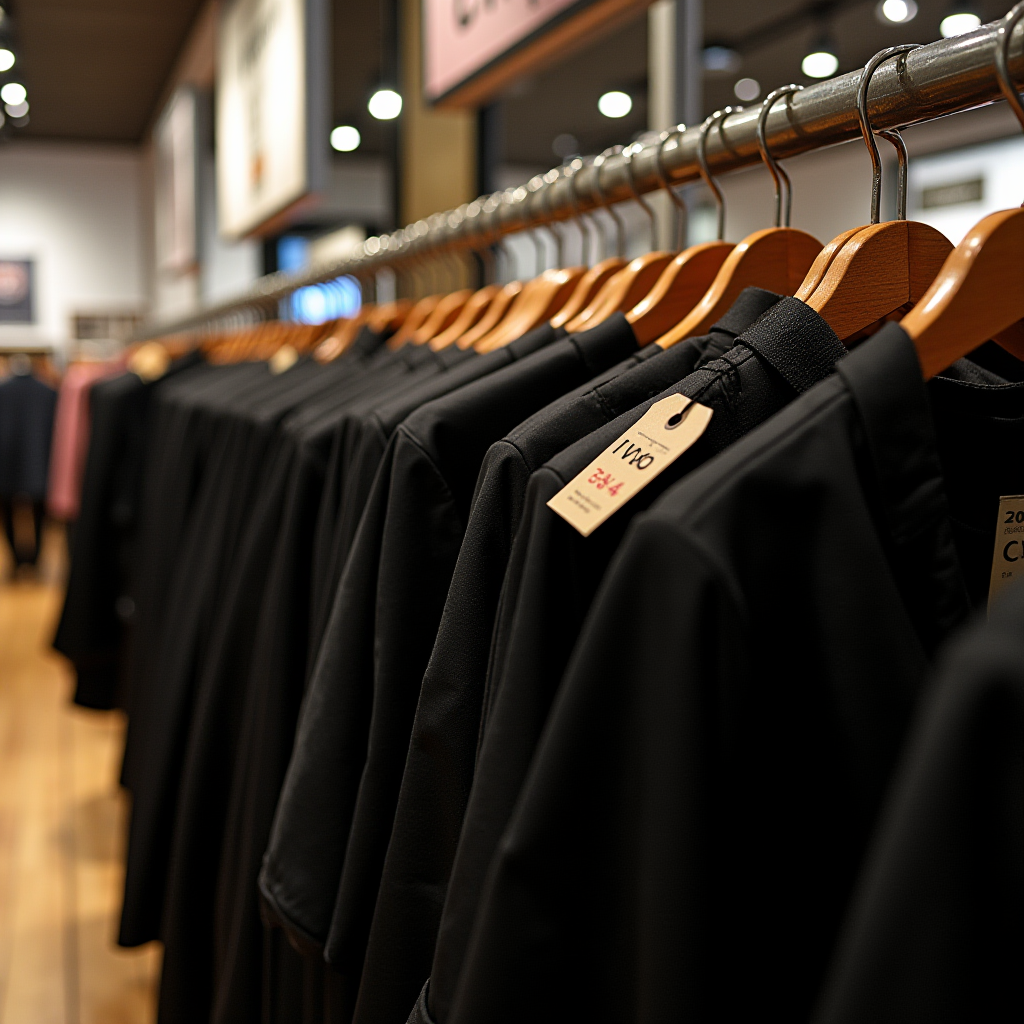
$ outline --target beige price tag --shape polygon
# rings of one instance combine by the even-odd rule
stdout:
[[[1000,496],[988,600],[989,609],[997,595],[1003,588],[1016,579],[1024,578],[1024,495]]]
[[[703,434],[713,414],[713,409],[694,402],[686,396],[675,394],[653,405],[642,418],[546,504],[584,536],[588,536],[685,451]]]

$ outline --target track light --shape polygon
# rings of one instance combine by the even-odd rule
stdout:
[[[830,47],[822,46],[807,54],[801,64],[801,70],[805,76],[818,79],[823,79],[832,76],[837,71],[839,64],[838,58]]]
[[[903,24],[912,20],[918,12],[917,3],[912,0],[880,0],[876,7],[876,18],[884,24],[890,23]]]
[[[620,118],[626,116],[632,110],[632,99],[627,93],[616,90],[604,93],[598,100],[598,108],[601,114],[610,118]]]
[[[395,90],[385,88],[377,91],[372,95],[368,103],[368,111],[376,120],[391,120],[397,118],[401,112],[403,103],[402,98]]]
[[[940,33],[945,38],[961,35],[971,31],[981,25],[981,18],[969,3],[955,3],[940,23]]]
[[[7,82],[0,90],[0,99],[9,106],[16,106],[25,102],[27,98],[27,91],[22,84],[15,82]]]
[[[358,130],[352,126],[347,125],[335,127],[330,134],[330,143],[333,149],[340,152],[351,152],[358,148],[361,142],[361,136]]]

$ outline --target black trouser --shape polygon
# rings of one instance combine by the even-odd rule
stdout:
[[[15,566],[36,564],[41,544],[45,502],[41,499],[32,499],[25,497],[1,497],[0,502],[0,513],[3,519],[4,530],[13,555]],[[15,522],[16,510],[22,507],[30,510],[33,524],[33,534],[31,546],[25,544],[25,537],[16,537]]]

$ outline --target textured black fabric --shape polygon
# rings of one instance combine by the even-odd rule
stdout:
[[[749,432],[792,400],[810,382],[805,367],[816,366],[822,374],[846,352],[825,321],[801,301],[783,297],[740,335],[731,350],[674,385],[625,412],[554,457],[529,478],[523,520],[512,549],[497,612],[482,709],[482,744],[438,934],[429,997],[431,1009],[439,1021],[447,1021],[467,949],[486,870],[516,800],[552,699],[598,585],[630,521],[676,481]],[[547,501],[660,400],[679,392],[714,409],[714,414],[702,438],[586,539],[546,506]],[[771,317],[772,332],[759,329],[764,318]],[[760,351],[746,345],[748,335]],[[615,380],[605,387],[614,393]]]
[[[388,444],[345,568],[304,707],[297,740],[260,885],[276,914],[300,933],[323,942],[331,926],[333,939],[327,955],[355,993],[408,741],[412,714],[463,532],[480,463],[490,443],[535,410],[635,349],[635,339],[620,326],[548,343],[544,348],[424,406],[404,420]]]
[[[1017,450],[1024,427],[1024,387],[937,378],[924,387],[913,345],[892,323],[837,364],[838,372],[676,486],[633,525],[603,582],[556,698],[518,803],[490,866],[450,1019],[454,1022],[531,1020],[806,1019],[812,1008],[860,862],[937,644],[970,612],[968,591],[949,515],[961,486],[984,486],[984,515],[969,525],[987,532],[990,557],[999,494],[1021,492],[1021,470],[1004,452]],[[497,708],[483,743],[497,734]]]
[[[132,593],[144,475],[150,458],[150,412],[155,395],[180,373],[200,366],[203,356],[196,350],[172,363],[162,378],[145,384],[132,372],[95,382],[89,390],[90,440],[83,479],[79,514],[69,534],[70,563],[65,598],[52,646],[72,661],[76,672],[75,704],[104,710],[128,701],[124,690],[129,632],[136,614]]]
[[[201,471],[169,576],[164,611],[146,676],[135,682],[129,726],[129,750],[133,755],[132,802],[121,935],[122,944],[132,945],[158,937],[179,783],[198,671],[214,619],[233,568],[235,555],[258,490],[264,459],[274,439],[274,424],[300,391],[320,382],[320,366],[303,361],[277,378],[264,369],[261,380],[226,397],[214,408],[193,411],[208,422]],[[269,410],[264,422],[247,422],[239,413],[250,406]]]
[[[850,909],[838,953],[815,1020],[820,1024],[901,1024],[908,1021],[953,1024],[968,1020],[1013,1021],[1024,1019],[1024,814],[1024,589],[1019,584],[996,601],[988,622],[980,618],[944,652],[935,688],[924,701]]]
[[[261,395],[255,405],[228,409],[233,426],[250,438],[246,457],[261,476],[251,499],[244,502],[247,512],[232,529],[242,537],[210,613],[213,620],[190,687],[187,676],[180,677],[178,710],[164,716],[174,721],[180,716],[185,736],[179,769],[167,760],[165,770],[177,787],[176,807],[170,816],[166,800],[163,815],[171,819],[170,870],[161,927],[165,948],[159,1019],[168,1021],[209,1017],[214,958],[214,897],[225,829],[226,807],[237,750],[242,698],[258,634],[258,618],[276,543],[288,532],[281,521],[289,489],[304,461],[296,456],[294,437],[276,426],[297,405],[304,410],[328,403],[339,404],[364,389],[394,360],[365,360],[357,349],[326,369],[312,366],[306,378],[288,383],[283,377],[269,385],[274,394]],[[222,497],[238,489],[225,477],[221,482]],[[308,571],[308,562],[294,566],[296,572]]]
[[[780,298],[760,289],[747,289],[708,336],[689,340],[666,350],[651,345],[527,419],[489,449],[478,476],[470,515],[428,665],[420,689],[396,815],[377,901],[359,993],[356,1022],[403,1022],[430,969],[438,923],[473,774],[488,653],[498,599],[512,541],[519,523],[529,474],[568,445],[686,376],[703,360],[716,357],[732,346],[735,336]]]
[[[317,520],[314,562],[316,566],[313,584],[310,647],[314,659],[329,615],[335,591],[357,527],[363,504],[391,433],[404,416],[425,402],[450,392],[454,383],[467,384],[528,355],[565,336],[565,330],[546,323],[500,349],[476,358],[455,370],[442,382],[427,382],[407,394],[396,395],[365,423],[366,433],[353,442],[346,438],[338,438],[333,448],[327,472],[327,482]],[[359,490],[354,500],[352,491],[343,485],[355,464]],[[460,350],[453,345],[439,354],[451,360],[459,360]]]
[[[285,429],[301,436],[300,450],[276,542],[257,629],[251,676],[246,685],[236,769],[232,778],[216,903],[216,985],[212,1021],[247,1019],[258,1010],[260,924],[253,892],[295,732],[295,723],[307,673],[310,627],[311,565],[317,565],[314,522],[323,503],[326,453],[330,448],[347,453],[343,465],[335,467],[334,485],[344,490],[344,508],[357,519],[384,447],[374,441],[387,438],[404,415],[429,399],[455,389],[553,340],[550,330],[510,345],[498,360],[482,357],[470,350],[448,349],[436,354],[427,347],[398,349],[393,361],[408,371],[403,375],[374,376],[374,387],[329,412],[308,410]]]
[[[425,350],[399,353],[401,361],[414,370],[400,378],[374,376],[374,385],[336,410],[308,409],[285,429],[300,439],[287,500],[270,561],[270,571],[255,633],[256,642],[241,709],[241,733],[226,812],[225,836],[216,887],[215,932],[217,954],[213,1022],[246,1019],[258,1011],[261,929],[257,898],[257,875],[295,733],[295,723],[306,680],[314,525],[323,490],[327,453],[344,431],[361,431],[376,407],[396,393],[408,393],[429,382],[449,378],[460,364],[477,358],[472,352],[442,359]]]
[[[46,497],[50,449],[57,394],[53,388],[29,374],[16,374],[0,382],[0,497],[20,497],[39,501]]]

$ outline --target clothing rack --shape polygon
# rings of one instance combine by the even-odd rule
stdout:
[[[221,326],[246,312],[260,320],[277,316],[278,303],[300,287],[321,283],[345,274],[367,279],[383,268],[407,266],[443,252],[482,250],[511,234],[560,221],[663,188],[658,162],[672,186],[699,180],[698,148],[701,126],[693,126],[660,142],[634,146],[627,155],[612,153],[597,165],[588,157],[573,175],[561,167],[518,187],[483,197],[454,210],[437,213],[390,234],[370,237],[354,257],[317,266],[302,274],[274,273],[259,279],[248,293],[174,321],[154,324],[136,336],[136,340]],[[871,79],[868,97],[869,118],[875,131],[905,127],[993,102],[1002,98],[994,64],[997,23],[990,23],[963,35],[927,44],[879,67]],[[775,104],[766,121],[766,142],[773,157],[785,158],[858,138],[857,89],[861,74],[859,69],[810,86]],[[715,176],[761,162],[756,134],[760,103],[725,115],[707,135],[706,156],[710,172]],[[1024,83],[1024,23],[1011,40],[1009,69],[1014,82]]]

